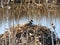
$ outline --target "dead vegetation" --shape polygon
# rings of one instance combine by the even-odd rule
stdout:
[[[30,24],[29,26],[29,23],[21,26],[17,25],[16,27],[12,27],[8,30],[10,30],[10,34],[8,32],[5,32],[1,38],[0,39],[3,41],[4,41],[4,40],[8,42],[5,43],[9,44],[7,43],[9,42],[8,39],[9,40],[10,39],[10,43],[12,45],[13,44],[13,40],[15,45],[18,44],[16,45],[23,44],[24,45],[25,44],[30,45],[39,44],[39,45],[44,43],[42,42],[44,42],[45,45],[49,45],[47,44],[51,45],[51,33],[50,29],[46,28],[48,27],[35,25]],[[54,44],[55,42],[55,34],[53,32],[54,38]],[[10,37],[8,36],[10,35]],[[46,40],[44,41],[42,40]],[[47,42],[48,40],[48,44]],[[3,42],[2,42],[2,43],[3,43]]]

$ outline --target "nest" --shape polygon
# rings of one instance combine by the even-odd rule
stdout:
[[[46,40],[46,41],[44,41],[45,44],[47,45],[47,44],[51,45],[52,43],[51,43],[51,32],[50,29],[44,26],[33,25],[33,24],[27,23],[28,24],[22,25],[22,26],[18,25],[16,27],[10,27],[9,31],[10,30],[10,39],[11,39],[11,44],[13,42],[13,40],[15,40],[15,44],[19,45],[18,44],[22,44],[23,43],[23,44],[27,44],[28,43],[28,45],[34,45],[36,43],[36,44],[40,44],[40,43],[43,44],[43,39]],[[4,33],[2,37],[4,37],[4,35],[7,36],[4,38],[8,40],[8,36],[9,36],[9,34],[7,34],[5,33],[5,34]],[[54,40],[55,40],[55,34],[53,33],[54,36]],[[47,40],[48,40],[48,43],[47,43]],[[43,38],[43,37],[45,37]],[[6,35],[5,34],[6,34]],[[8,43],[8,42],[7,42]]]
[[[33,25],[28,23],[27,24],[20,26],[19,25],[15,27],[14,28],[15,31],[14,31],[14,34],[17,34],[15,35],[16,36],[16,40],[20,39],[20,38],[24,39],[23,43],[27,43],[27,40],[28,40],[28,42],[30,44],[32,43],[34,45],[34,42],[38,40],[39,43],[41,41],[41,44],[43,41],[42,41],[43,39],[42,38],[44,36],[45,38],[50,37],[51,38],[51,35],[50,34],[51,34],[51,32],[50,29],[47,28],[47,27],[44,26]],[[37,39],[35,40],[35,36]],[[19,43],[22,43],[18,41]],[[23,36],[21,37],[21,35]],[[27,39],[27,38],[29,38]],[[25,42],[24,42],[25,41]]]

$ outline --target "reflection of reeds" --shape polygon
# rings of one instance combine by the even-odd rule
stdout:
[[[14,15],[16,20],[17,18],[18,20],[18,16],[20,18],[25,15],[26,16],[30,16],[28,15],[32,16],[30,17],[31,19],[33,14],[33,16],[36,15],[37,15],[38,18],[40,15],[46,15],[47,16],[48,15],[48,11],[52,14],[50,15],[54,17],[55,12],[57,14],[55,15],[59,15],[60,14],[59,11],[60,10],[57,5],[53,4],[49,4],[49,6],[47,2],[47,4],[49,8],[46,8],[45,2],[43,0],[44,3],[41,4],[41,3],[38,4],[33,1],[33,3],[26,3],[26,1],[23,5],[23,3],[19,4],[15,3],[17,4],[13,3],[15,4],[11,3],[13,4],[9,6],[11,6],[11,9],[4,8],[0,8],[0,13],[1,17],[0,15],[1,19],[3,16],[2,15],[6,16],[4,15],[6,14],[7,16],[6,12],[8,9],[8,14],[10,19],[11,19],[15,18],[12,16]],[[7,6],[8,6],[8,5],[7,4]],[[58,11],[58,9],[59,9],[59,10]],[[57,11],[55,11],[55,10],[56,10]]]

